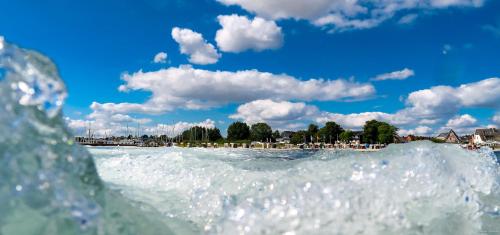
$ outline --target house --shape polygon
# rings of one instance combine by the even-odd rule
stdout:
[[[361,144],[362,140],[363,131],[352,131],[353,135],[351,143],[352,144],[358,145]]]
[[[500,133],[498,129],[494,128],[488,128],[486,129],[476,129],[474,134],[473,137],[473,143],[477,145],[483,145],[500,144]]]
[[[405,143],[407,142],[406,139],[396,134],[393,136],[393,143]]]
[[[416,141],[417,139],[417,137],[413,135],[409,135],[405,137],[404,138],[406,142],[409,142]]]
[[[473,136],[471,135],[463,135],[465,136],[461,136],[460,139],[460,143],[464,144],[468,144],[472,143]]]
[[[447,143],[460,143],[460,138],[451,128],[449,132],[439,134],[436,138],[445,141]]]
[[[295,132],[289,131],[284,131],[281,133],[281,137],[276,139],[276,142],[285,144],[289,144],[292,136]]]
[[[437,137],[436,135],[436,139],[443,140],[443,141],[447,139],[446,138],[448,134],[449,133],[440,133]]]

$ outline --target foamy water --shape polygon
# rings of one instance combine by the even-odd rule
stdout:
[[[268,152],[252,150],[160,148],[155,149],[139,148],[91,148],[90,152],[95,156],[98,171],[103,180],[133,201],[155,208],[165,217],[174,218],[191,223],[200,232],[223,234],[399,234],[470,234],[499,229],[498,205],[498,167],[491,151],[477,153],[465,151],[454,145],[439,145],[427,142],[402,145],[393,145],[379,153],[363,153],[348,151],[282,151]]]
[[[62,118],[61,108],[66,96],[65,86],[51,61],[38,53],[22,49],[0,40],[0,235],[51,234],[318,234],[497,234],[500,229],[500,179],[499,166],[490,150],[475,152],[463,150],[454,145],[436,144],[424,142],[392,146],[378,153],[364,153],[345,151],[277,151],[271,152],[251,150],[158,148],[86,148],[76,145]]]

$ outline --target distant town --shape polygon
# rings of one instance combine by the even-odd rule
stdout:
[[[267,123],[258,123],[250,125],[242,122],[234,122],[228,128],[226,139],[222,136],[219,129],[215,127],[211,128],[199,126],[194,126],[176,135],[166,132],[153,135],[141,135],[137,132],[136,135],[96,137],[90,126],[86,131],[87,136],[76,136],[75,141],[79,144],[93,146],[126,146],[149,147],[168,147],[177,146],[181,147],[228,148],[289,149],[351,149],[365,151],[375,151],[393,143],[405,143],[422,140],[427,140],[437,143],[447,143],[458,144],[464,148],[475,149],[485,146],[495,149],[500,149],[500,133],[497,128],[476,129],[474,133],[460,136],[452,129],[436,136],[418,136],[414,135],[400,136],[397,133],[398,128],[385,122],[373,120],[366,122],[362,130],[358,131],[347,130],[334,122],[328,122],[321,128],[315,124],[310,124],[306,130],[292,131],[274,131]]]

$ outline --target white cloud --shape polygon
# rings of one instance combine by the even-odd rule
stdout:
[[[267,99],[265,100],[257,100],[241,105],[237,109],[237,113],[230,116],[233,119],[240,119],[250,124],[260,122],[265,122],[270,124],[275,127],[280,127],[289,123],[308,119],[313,115],[317,114],[318,110],[315,106],[307,105],[302,102],[295,103],[286,101],[275,101]]]
[[[410,93],[409,97],[406,101],[406,107],[394,113],[374,112],[369,112],[345,114],[318,111],[317,107],[303,103],[279,102],[267,100],[252,102],[239,106],[237,113],[230,117],[252,122],[259,121],[274,122],[281,126],[288,121],[293,123],[298,121],[302,122],[311,121],[318,123],[323,123],[334,120],[345,128],[354,129],[361,129],[366,121],[373,120],[385,121],[402,128],[400,134],[416,134],[420,135],[431,134],[433,130],[443,125],[448,129],[453,128],[459,133],[469,133],[476,127],[477,119],[467,114],[460,116],[455,116],[460,109],[465,107],[470,108],[481,107],[492,108],[498,110],[500,97],[500,78],[491,78],[473,83],[465,84],[458,87],[442,86],[435,87]],[[500,120],[500,116],[498,114],[491,119],[496,122]]]
[[[215,128],[215,122],[210,119],[200,122],[180,122],[169,124],[148,124],[152,121],[148,119],[136,119],[126,115],[116,114],[109,117],[103,113],[96,114],[96,112],[90,115],[89,115],[84,119],[72,119],[68,117],[64,117],[68,126],[76,136],[87,136],[90,128],[91,135],[98,137],[110,136],[143,135],[162,135],[175,136],[194,126],[200,126],[210,128]]]
[[[451,119],[447,122],[446,126],[452,128],[469,127],[473,126],[477,123],[477,119],[468,114],[463,114],[465,115],[458,116]]]
[[[204,65],[208,64],[212,64],[216,63],[221,56],[217,51],[214,46],[206,41],[201,34],[193,31],[189,29],[185,29],[174,27],[171,33],[173,39],[179,44],[180,48],[180,52],[183,54],[189,55],[189,60],[191,63]]]
[[[416,128],[407,130],[406,129],[402,129],[398,130],[398,134],[401,136],[413,135],[420,136],[428,136],[433,134],[433,130],[431,127],[425,126],[417,126]]]
[[[499,37],[500,37],[500,22],[499,22],[495,25],[490,25],[492,24],[486,25],[485,25],[481,28],[484,30],[493,34],[494,36]]]
[[[153,62],[156,63],[166,63],[168,55],[166,55],[168,54],[164,52],[160,52],[154,56]]]
[[[459,135],[468,134],[472,133],[475,129],[480,128],[476,125],[477,123],[477,119],[468,114],[464,114],[464,115],[454,117],[449,120],[448,121],[445,126],[439,129],[439,132],[446,132],[452,129]]]
[[[415,75],[414,71],[410,69],[406,68],[403,69],[403,70],[386,73],[378,75],[370,80],[376,81],[391,80],[403,80],[407,79],[407,78]]]
[[[225,5],[237,5],[248,11],[265,18],[274,20],[285,19],[307,20],[317,26],[330,28],[334,31],[343,31],[347,30],[372,28],[393,17],[399,12],[420,10],[425,11],[436,9],[442,9],[450,7],[481,7],[486,0],[407,0],[403,1],[383,0],[347,1],[349,0],[311,0],[307,1],[299,0],[275,0],[271,1],[267,0],[216,0]]]
[[[283,37],[280,26],[279,28],[274,21],[268,21],[259,17],[255,17],[252,21],[245,16],[239,16],[234,14],[232,15],[222,15],[217,17],[218,21],[222,28],[217,31],[215,39],[220,50],[227,52],[240,52],[251,49],[256,51],[260,51],[268,49],[276,49],[282,46],[283,41]]]
[[[381,112],[366,112],[360,113],[342,114],[336,113],[324,112],[314,120],[319,123],[325,123],[329,121],[333,121],[341,125],[345,128],[354,129],[359,129],[363,127],[366,121],[372,120],[376,120],[390,122],[391,122],[395,115]]]
[[[2,36],[0,36],[0,50],[3,50],[4,46],[4,37]]]
[[[447,44],[445,44],[444,46],[443,44],[442,54],[446,55],[447,54],[454,49],[453,48],[451,45]]]
[[[459,109],[463,107],[475,107],[492,108],[496,109],[500,108],[500,84],[500,78],[491,78],[472,83],[464,84],[458,87],[444,86],[438,86],[427,89],[411,92],[406,101],[409,108],[405,109],[405,114],[423,119],[449,118],[458,112]]]
[[[336,101],[368,98],[376,92],[372,84],[350,81],[341,79],[335,80],[315,79],[301,80],[285,74],[277,74],[248,70],[234,72],[222,71],[213,71],[197,69],[187,66],[173,67],[152,72],[139,72],[132,74],[126,74],[121,78],[127,83],[119,87],[120,91],[137,90],[149,91],[153,94],[145,104],[123,103],[116,104],[112,103],[101,104],[94,102],[90,108],[111,111],[115,113],[127,113],[131,112],[142,113],[162,113],[180,107],[188,109],[202,109],[220,106],[225,104],[247,102],[261,99],[310,101],[315,100],[327,101],[338,100]]]
[[[400,24],[412,24],[418,17],[418,15],[416,14],[409,14],[407,15],[406,15],[400,18],[398,22]]]
[[[151,122],[151,120],[146,118],[133,118],[128,115],[107,113],[107,112],[94,111],[84,119],[71,119],[66,116],[65,120],[68,126],[73,132],[75,135],[84,136],[88,135],[88,130],[91,129],[91,134],[96,136],[117,135],[126,135],[128,129],[129,133],[135,133],[137,129],[135,126],[138,124],[143,125]],[[127,129],[127,124],[131,125]]]
[[[210,119],[207,119],[204,121],[196,123],[182,122],[178,122],[174,124],[158,124],[154,126],[145,126],[144,131],[146,133],[149,135],[157,133],[164,134],[170,137],[174,137],[180,134],[184,131],[192,127],[197,126],[209,128],[214,128],[215,126],[215,121],[214,121]]]
[[[497,113],[492,117],[492,121],[497,124],[500,125],[500,112],[498,113]]]

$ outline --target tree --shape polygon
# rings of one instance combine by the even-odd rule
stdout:
[[[379,143],[389,144],[394,142],[394,137],[396,134],[397,128],[387,123],[383,122],[378,126],[378,139]]]
[[[311,142],[314,141],[314,140],[317,136],[319,129],[319,127],[318,126],[314,124],[310,124],[308,127],[307,134],[308,135],[306,139],[310,140]]]
[[[306,137],[308,134],[308,132],[306,131],[301,130],[301,131],[296,132],[292,134],[290,141],[291,144],[300,144],[306,142]]]
[[[272,130],[270,126],[268,124],[264,123],[256,123],[251,126],[250,132],[250,136],[253,141],[261,141],[265,142],[272,138]]]
[[[227,136],[229,140],[246,140],[249,138],[250,134],[250,130],[247,124],[242,122],[233,122],[228,128],[228,134]]]
[[[223,139],[222,135],[221,134],[219,129],[215,127],[215,128],[208,129],[208,137],[209,141],[217,141]]]
[[[363,130],[363,140],[365,143],[369,143],[373,144],[378,142],[379,143],[384,143],[386,144],[393,143],[396,132],[398,130],[396,127],[384,122],[380,122],[375,120],[370,120],[365,123]]]
[[[273,132],[272,137],[273,142],[275,142],[279,137],[280,139],[281,135],[279,131],[277,130]]]
[[[366,122],[363,128],[363,142],[372,144],[377,142],[378,138],[378,126],[381,124],[377,121],[375,120],[371,120]]]
[[[352,140],[354,134],[352,131],[348,130],[345,130],[347,131],[343,131],[340,135],[340,140],[344,142],[350,142],[348,141]]]
[[[324,127],[323,127],[319,130],[319,134],[321,138],[322,138],[324,142],[330,142],[330,140],[338,140],[339,136],[343,131],[343,129],[341,126],[334,122],[327,122]]]

